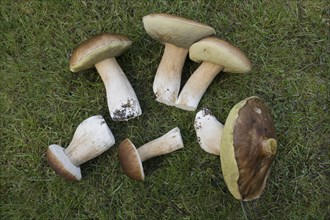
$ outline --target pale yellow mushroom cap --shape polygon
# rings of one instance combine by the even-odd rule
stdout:
[[[169,43],[173,44],[178,47],[187,48],[187,49],[195,42],[207,36],[214,35],[216,31],[211,27],[205,24],[201,23],[181,17],[169,14],[160,13],[158,14],[151,14],[143,17],[143,21],[144,27],[147,33],[154,39],[159,41],[163,43]]]
[[[243,52],[238,48],[234,46],[223,40],[219,39],[215,37],[207,37],[195,43],[190,47],[189,51],[189,55],[190,59],[196,62],[207,62],[223,66],[224,67],[223,71],[233,73],[248,73],[251,69],[251,62],[247,57],[244,52]]]

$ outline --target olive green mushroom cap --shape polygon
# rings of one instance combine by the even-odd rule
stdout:
[[[196,62],[207,62],[223,66],[224,67],[223,71],[233,73],[246,73],[250,71],[252,66],[250,61],[245,54],[245,53],[238,48],[232,45],[225,41],[215,37],[207,37],[193,44],[189,49],[189,55],[190,59]]]
[[[216,31],[211,27],[205,24],[201,23],[181,17],[169,14],[158,13],[156,14],[150,14],[143,17],[143,21],[144,27],[147,33],[154,39],[159,41],[163,43],[169,43],[173,44],[178,47],[187,48],[187,49],[195,42],[207,36],[214,35]]]
[[[121,142],[118,148],[118,153],[119,159],[123,172],[129,177],[135,180],[138,180],[143,181],[145,177],[142,162],[138,152],[134,144],[127,138]]]
[[[107,33],[103,33],[95,36],[81,43],[72,53],[70,60],[70,71],[75,72],[79,72],[79,71],[91,68],[97,63],[105,59],[119,56],[131,46],[132,42],[127,36],[120,34]]]
[[[221,166],[224,179],[229,190],[236,199],[247,201],[259,198],[264,190],[269,173],[269,169],[275,157],[277,146],[275,128],[268,108],[259,97],[250,97],[235,105],[230,112],[225,124],[220,145],[220,152]]]

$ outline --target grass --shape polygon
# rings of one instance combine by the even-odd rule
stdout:
[[[330,10],[327,1],[272,1],[268,0],[250,1],[121,1],[15,1],[3,0],[0,9],[0,123],[1,164],[0,183],[0,219],[246,219],[327,219],[330,214],[329,168],[330,126],[329,34]],[[242,99],[254,95],[261,97],[271,109],[278,135],[279,148],[265,192],[260,199],[242,204],[230,195],[222,178],[219,158],[202,151],[197,142],[193,126],[195,112],[187,112],[157,103],[152,92],[152,81],[163,51],[163,46],[149,37],[144,30],[141,20],[144,15],[157,12],[171,13],[209,24],[217,31],[217,35],[244,50],[254,65],[251,73],[240,75],[223,73],[216,77],[203,97],[199,107],[208,106],[219,120],[224,122],[231,108]],[[94,69],[78,73],[70,73],[68,66],[69,53],[82,41],[101,32],[115,32],[128,35],[134,42],[131,49],[117,59],[138,95],[143,112],[142,117],[126,122],[112,122],[107,109],[104,85]],[[86,118],[97,114],[103,115],[116,138],[117,144],[104,154],[82,165],[83,180],[75,183],[68,182],[55,175],[46,162],[45,152],[49,144],[68,145],[78,124]],[[117,145],[127,136],[138,146],[164,134],[176,125],[181,129],[185,148],[169,155],[152,159],[144,163],[146,178],[144,182],[132,181],[121,172],[117,157]],[[187,58],[183,73],[183,84],[198,65]]]

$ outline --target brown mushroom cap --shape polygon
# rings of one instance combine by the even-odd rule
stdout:
[[[189,55],[190,59],[194,61],[199,63],[204,61],[223,66],[224,67],[223,72],[240,73],[248,73],[251,69],[251,62],[241,50],[225,41],[214,37],[207,37],[193,44],[189,49]]]
[[[265,187],[267,178],[269,174],[269,169],[275,157],[277,145],[275,129],[269,109],[258,97],[250,97],[235,105],[230,112],[225,124],[221,141],[220,153],[221,165],[224,179],[229,190],[235,198],[246,201],[255,199],[260,197]]]
[[[123,172],[129,177],[136,180],[140,180],[143,181],[145,177],[141,160],[138,152],[134,144],[127,138],[121,142],[118,148],[118,153],[119,159]]]
[[[87,69],[93,67],[97,63],[105,59],[119,56],[120,55],[131,46],[132,42],[127,36],[120,34],[103,33],[95,36],[81,43],[72,53],[70,60],[70,69],[72,72],[76,72]]]
[[[49,146],[47,151],[46,154],[47,159],[50,166],[56,173],[64,178],[69,180],[72,181],[76,181],[81,179],[81,173],[80,168],[72,164],[69,158],[65,153],[63,148],[57,145],[54,144]]]
[[[191,20],[173,15],[169,14],[160,13],[156,14],[150,14],[143,17],[143,21],[144,27],[147,33],[154,39],[164,43],[170,43],[176,45],[177,47],[188,48],[195,42],[204,37],[216,34],[215,33],[215,30],[211,27],[207,25]]]

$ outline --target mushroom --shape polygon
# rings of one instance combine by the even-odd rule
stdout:
[[[152,38],[161,42],[165,45],[164,53],[155,76],[153,84],[153,90],[158,102],[168,105],[174,105],[176,101],[180,88],[182,71],[189,47],[195,42],[207,36],[214,35],[216,30],[204,24],[184,18],[168,14],[158,13],[160,14],[150,14],[143,17],[143,22],[145,30]]]
[[[111,118],[115,121],[125,121],[140,116],[142,113],[139,102],[131,85],[123,71],[115,58],[120,55],[131,46],[132,42],[127,36],[119,34],[102,33],[83,42],[74,50],[70,59],[70,71],[75,72],[91,68],[95,66],[102,79],[106,89],[107,99],[108,106]]]
[[[182,109],[190,111],[195,111],[198,105],[200,100],[208,87],[217,74],[221,71],[233,73],[248,73],[251,69],[251,63],[244,53],[238,48],[223,40],[213,37],[207,37],[193,44],[189,49],[189,55],[192,60],[196,62],[203,62],[190,77],[182,89],[176,102],[175,106]]]
[[[154,157],[170,153],[184,147],[180,131],[180,129],[176,127],[167,133],[160,137],[154,140],[149,142],[138,148],[136,148],[134,144],[128,138],[121,142],[118,149],[119,159],[122,168],[124,173],[129,177],[135,180],[139,180],[143,181],[145,178],[144,170],[143,169],[142,162]]]
[[[65,149],[58,145],[54,144],[50,145],[46,153],[47,159],[50,166],[55,172],[64,178],[69,180],[74,181],[80,180],[82,176],[81,173],[80,165],[98,156],[107,150],[115,144],[115,139],[111,131],[107,125],[104,118],[100,115],[90,117],[85,120],[78,126],[68,147]]]
[[[197,120],[195,128],[202,127],[202,131],[196,129],[196,132],[199,136],[201,145],[214,148],[218,145],[217,149],[213,151],[220,154],[221,167],[224,179],[227,186],[232,195],[237,199],[247,201],[259,198],[264,190],[268,176],[270,171],[270,167],[275,157],[277,149],[277,139],[270,111],[260,98],[253,96],[241,101],[232,108],[225,123],[223,129],[215,122],[218,121],[205,110],[200,111],[196,117]],[[206,133],[208,129],[210,134]]]
[[[220,147],[221,135],[223,130],[223,126],[215,117],[209,109],[205,108],[203,108],[196,114],[195,119],[194,126],[198,142],[202,149],[207,152],[211,154],[218,155],[219,157],[220,153]]]
[[[235,105],[230,112],[226,120],[220,145],[220,151],[221,165],[224,179],[229,190],[235,198],[246,201],[256,199],[260,197],[265,187],[270,170],[270,166],[274,160],[277,150],[277,139],[275,129],[269,109],[258,97],[250,97]]]

